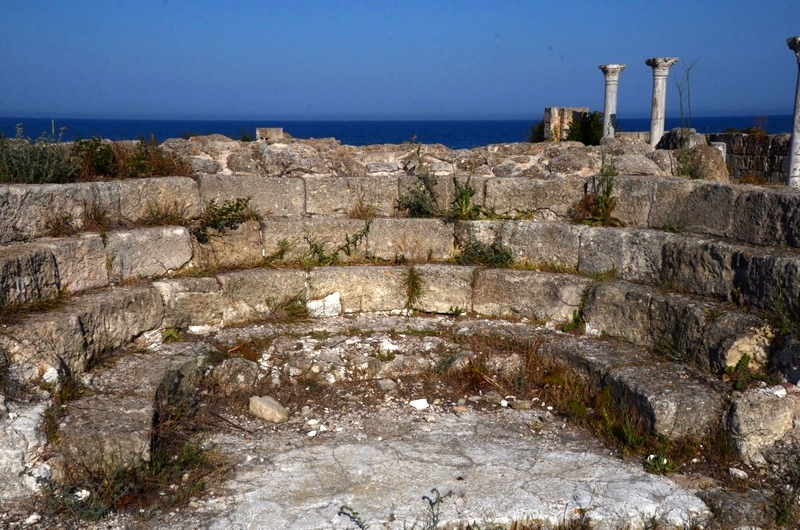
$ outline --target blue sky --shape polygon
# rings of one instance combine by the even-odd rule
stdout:
[[[618,117],[648,117],[653,73],[644,63],[647,57],[672,56],[698,61],[690,75],[693,116],[792,114],[798,67],[785,39],[800,34],[800,0],[676,0],[424,1],[180,1],[0,0],[0,116],[240,119],[539,119],[545,106],[585,106],[602,111],[604,84],[598,64],[627,63],[619,85]],[[667,116],[679,114],[675,79],[683,78],[683,70],[673,67],[668,87]]]

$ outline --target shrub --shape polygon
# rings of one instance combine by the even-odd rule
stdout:
[[[566,140],[571,141],[577,141],[581,142],[585,145],[599,145],[603,135],[603,125],[602,120],[603,114],[597,110],[590,113],[584,113],[580,122],[573,122]]]
[[[473,265],[471,264],[485,265],[490,267],[503,268],[511,266],[514,260],[511,252],[501,244],[498,237],[490,244],[484,243],[470,234],[460,253],[456,258],[456,263],[462,265]]]
[[[406,193],[399,197],[397,201],[397,210],[407,213],[408,217],[421,218],[435,217],[439,215],[440,210],[435,191],[435,187],[438,183],[438,178],[434,175],[427,172],[423,172],[416,176],[418,180],[416,184],[408,189]]]
[[[233,200],[225,200],[219,205],[213,199],[207,203],[201,216],[199,224],[192,232],[196,240],[201,243],[207,243],[209,240],[209,228],[221,233],[227,230],[231,230],[235,229],[243,222],[251,220],[259,220],[259,216],[249,207],[249,198],[237,198]]]
[[[618,201],[613,197],[614,189],[614,177],[618,174],[612,165],[606,165],[604,157],[602,166],[599,176],[593,177],[587,185],[587,190],[583,198],[574,207],[573,222],[593,226],[609,226],[620,227],[624,224],[612,215]]]
[[[15,138],[0,136],[0,182],[9,183],[60,183],[73,182],[78,174],[78,168],[65,145],[61,141],[63,131],[56,137],[54,133],[48,136],[45,132],[34,142],[24,136],[22,125],[17,124]]]

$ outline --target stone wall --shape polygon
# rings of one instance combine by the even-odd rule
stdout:
[[[741,179],[745,177],[755,179],[762,179],[772,183],[784,183],[788,170],[788,153],[790,138],[790,134],[773,134],[755,135],[740,133],[720,133],[706,135],[708,142],[721,142],[726,144],[727,148],[726,164],[728,165],[730,176],[735,179]]]

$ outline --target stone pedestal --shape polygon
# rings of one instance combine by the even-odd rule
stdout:
[[[646,60],[646,64],[653,68],[653,94],[651,114],[650,145],[655,148],[664,133],[664,125],[666,94],[666,82],[670,67],[678,62],[678,58],[651,58]]]
[[[794,109],[792,133],[789,150],[789,167],[787,179],[787,185],[791,187],[800,187],[800,35],[787,39],[787,43],[790,49],[796,53],[798,65],[798,77]]]
[[[611,139],[614,138],[615,133],[617,105],[618,82],[621,71],[625,69],[626,64],[605,64],[598,67],[603,73],[605,78],[605,94],[603,124],[603,138]]]

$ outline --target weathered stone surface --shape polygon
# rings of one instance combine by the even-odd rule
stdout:
[[[289,415],[288,411],[278,402],[273,398],[269,396],[252,396],[249,401],[249,407],[250,413],[269,422],[280,423],[288,421]]]
[[[689,159],[689,163],[692,169],[692,177],[702,179],[708,181],[713,181],[725,183],[730,183],[730,179],[723,155],[719,149],[706,145],[697,145],[690,150]]]
[[[418,301],[413,305],[413,309],[425,312],[445,314],[453,312],[457,309],[461,312],[472,312],[472,285],[476,268],[471,266],[436,265],[429,264],[427,265],[417,265],[413,267],[421,276],[422,293]]]
[[[581,241],[582,226],[555,222],[519,221],[508,221],[503,226],[501,233],[501,243],[511,251],[516,261],[526,262],[536,265],[544,265],[558,268],[577,269],[579,265],[579,252]]]
[[[215,327],[222,324],[222,296],[220,286],[216,278],[181,278],[154,282],[153,286],[158,290],[163,300],[165,309],[163,326],[181,329],[189,329],[208,326]]]
[[[338,292],[335,292],[318,300],[309,300],[306,305],[310,317],[315,318],[328,318],[340,316],[342,312],[342,308],[340,296]]]
[[[769,528],[775,523],[775,514],[772,508],[772,501],[762,492],[751,489],[742,492],[734,491],[728,491],[718,487],[712,487],[707,489],[701,489],[697,495],[705,502],[716,516],[715,521],[719,528],[735,528],[740,529],[751,528]]]
[[[707,146],[705,135],[697,133],[696,129],[690,128],[685,128],[677,127],[667,132],[661,137],[656,146],[656,149],[667,150],[673,150],[685,148],[692,149],[700,145]]]
[[[129,354],[119,359],[114,365],[87,379],[87,385],[94,394],[68,403],[65,407],[65,415],[59,426],[59,449],[65,457],[65,467],[97,473],[110,473],[121,468],[131,468],[149,460],[151,440],[158,398],[165,403],[175,395],[190,399],[197,390],[202,373],[203,352],[208,346],[192,344],[179,345],[164,345],[146,354]]]
[[[266,176],[277,177],[295,176],[306,174],[321,174],[330,172],[326,162],[317,150],[309,146],[298,143],[287,144],[281,143],[279,144],[263,144],[256,146],[260,171]]]
[[[510,178],[495,178],[487,181],[486,186],[486,207],[497,214],[510,215],[532,215],[539,219],[549,220],[568,217],[572,206],[584,196],[584,181],[580,179],[555,178],[546,180]]]
[[[630,366],[613,369],[609,372],[608,378],[615,394],[629,406],[635,409],[647,428],[672,440],[689,435],[701,435],[715,428],[719,423],[725,402],[722,391],[716,382],[706,377],[697,370],[683,365],[673,364],[652,364],[641,366]]]
[[[786,397],[782,398],[761,392],[757,389],[747,392],[731,404],[726,419],[729,431],[733,439],[740,457],[746,463],[764,463],[762,450],[779,440],[792,428],[795,415],[798,408],[797,400],[793,397]]]
[[[749,244],[760,245],[785,245],[797,248],[800,247],[800,191],[795,188],[777,187],[736,186],[739,191],[734,206],[735,214],[727,236]]]
[[[650,328],[650,307],[653,293],[647,288],[623,282],[603,282],[593,286],[586,298],[583,311],[587,334],[592,335],[604,334],[639,345],[652,345],[653,341]]]
[[[765,370],[768,366],[771,347],[774,335],[770,326],[758,317],[748,314],[726,311],[708,324],[703,336],[703,346],[708,352],[709,361],[711,370],[719,373],[724,371],[726,367],[734,367],[745,354],[750,358],[749,368]]]
[[[405,308],[407,297],[405,282],[409,270],[404,267],[366,266],[351,266],[349,267],[320,267],[312,270],[309,275],[310,298],[315,299],[323,297],[335,292],[340,292],[343,313],[365,311],[382,311],[401,310]]]
[[[728,299],[735,288],[734,279],[738,274],[733,265],[736,255],[736,247],[724,243],[682,236],[667,239],[663,249],[663,259],[662,280],[668,284],[689,293],[721,299]]]
[[[109,267],[109,280],[117,282],[129,279],[158,277],[183,267],[192,259],[191,235],[185,227],[155,227],[108,233],[106,243]]]
[[[157,217],[160,212],[179,212],[189,219],[198,217],[202,209],[198,185],[194,179],[187,177],[159,177],[151,178],[123,180],[105,183],[95,183],[94,187],[105,186],[115,186],[119,195],[119,217],[124,221],[131,224],[137,224]]]
[[[714,184],[702,181],[673,178],[665,178],[657,180],[648,222],[649,227],[661,228],[719,236],[726,236],[730,231],[730,227],[739,213],[734,206],[737,200],[738,191],[736,187],[728,185]]]
[[[663,278],[663,250],[668,241],[676,237],[672,234],[649,230],[600,227],[582,227],[580,241],[581,241],[578,270],[587,275],[607,274],[614,270],[617,277],[631,281],[651,283],[660,283]]]
[[[429,261],[433,260],[442,261],[451,258],[455,249],[454,244],[454,226],[440,219],[381,219],[377,218],[372,221],[367,239],[367,256],[385,260]]]
[[[198,179],[201,202],[203,206],[213,199],[219,205],[226,201],[233,201],[239,198],[249,198],[248,205],[258,214],[265,217],[269,216],[288,217],[301,217],[305,212],[305,191],[303,178],[275,178],[250,175],[227,176],[223,175],[200,175]]]
[[[109,272],[107,268],[107,255],[102,236],[98,234],[88,233],[76,237],[68,238],[48,238],[37,241],[39,245],[49,249],[53,255],[57,264],[60,288],[68,292],[77,292],[106,286],[109,282]]]
[[[474,286],[473,301],[473,308],[476,313],[481,315],[501,317],[526,317],[544,321],[560,323],[570,321],[573,317],[573,312],[579,308],[583,297],[591,284],[591,280],[570,275],[499,269],[488,269],[478,272]]]
[[[28,243],[4,248],[0,254],[0,307],[27,303],[57,297],[61,284],[57,264],[55,258],[48,248],[41,245]]]
[[[232,324],[270,316],[271,307],[295,296],[306,294],[306,272],[299,270],[283,270],[253,269],[255,270],[242,271],[219,274],[217,278],[222,290],[223,312],[223,324],[227,326]]]
[[[614,178],[614,193],[617,203],[612,215],[627,226],[648,227],[651,206],[657,183],[656,179],[650,178],[621,176]]]
[[[49,467],[42,465],[39,453],[46,443],[40,427],[47,403],[43,402],[39,404],[14,406],[11,411],[14,417],[0,417],[0,474],[3,478],[0,482],[0,502],[28,497],[38,489],[37,478],[49,479]]]
[[[370,212],[374,215],[381,216],[390,216],[395,214],[395,208],[398,196],[398,181],[396,176],[332,177],[331,176],[304,176],[305,188],[305,207],[307,215],[316,216],[349,216],[355,213],[365,214]]]
[[[92,197],[91,184],[83,183],[66,185],[52,184],[35,185],[15,184],[0,185],[0,245],[49,235],[51,226],[57,221],[68,220],[79,230],[82,226],[83,215]]]
[[[620,175],[635,176],[658,176],[665,175],[665,172],[650,158],[644,155],[628,154],[623,154],[606,161],[606,163],[612,163],[614,168]]]
[[[367,227],[366,221],[357,219],[327,218],[303,219],[287,219],[269,218],[261,221],[261,231],[263,239],[264,255],[268,257],[273,256],[281,249],[281,242],[285,240],[288,245],[288,249],[284,256],[284,260],[295,260],[306,259],[313,262],[321,257],[313,255],[312,248],[308,240],[318,245],[322,245],[322,251],[333,260],[333,255],[337,250],[346,246],[348,237],[352,240]],[[350,256],[341,249],[336,255],[336,259],[343,263],[354,260],[366,258],[367,254],[367,234],[356,246],[350,245]]]
[[[240,357],[234,357],[225,360],[213,368],[209,375],[212,381],[222,390],[223,394],[227,396],[236,395],[242,395],[253,392],[257,384],[263,376],[257,363]]]
[[[192,265],[199,268],[211,270],[235,268],[245,268],[259,263],[264,258],[264,251],[261,234],[261,224],[257,221],[246,221],[231,229],[225,229],[222,233],[212,229],[208,230],[208,240],[202,244],[195,238],[191,238],[192,258]]]

